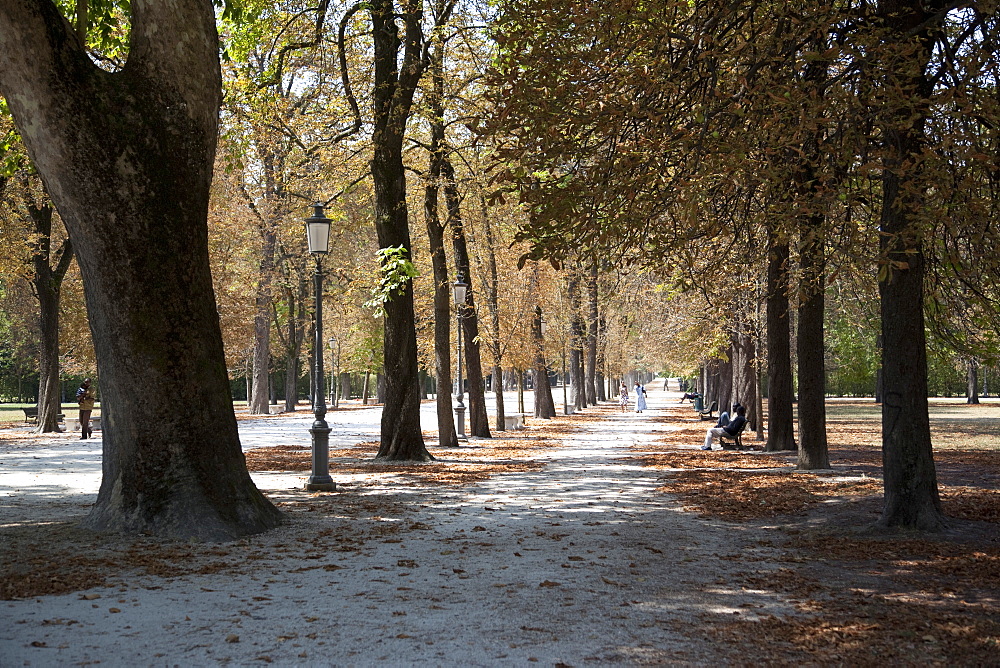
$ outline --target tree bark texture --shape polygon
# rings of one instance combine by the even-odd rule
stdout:
[[[33,252],[33,285],[39,305],[39,383],[36,433],[61,432],[57,418],[61,411],[60,376],[59,312],[62,282],[72,260],[72,245],[69,237],[64,241],[60,249],[55,255],[55,268],[51,264],[53,257],[51,242],[53,208],[47,205],[36,207],[29,202],[28,208],[38,240]]]
[[[738,323],[733,338],[732,352],[733,378],[733,402],[738,402],[746,408],[746,416],[751,428],[755,429],[761,423],[761,416],[759,410],[758,383],[758,375],[756,367],[756,347],[752,329],[747,323]]]
[[[824,327],[825,297],[824,215],[818,214],[804,220],[800,230],[799,260],[801,273],[798,313],[797,353],[798,369],[798,468],[804,470],[830,468],[826,426],[825,358]]]
[[[445,159],[441,167],[445,179],[444,186],[449,222],[452,232],[454,256],[457,271],[463,275],[468,286],[465,304],[459,305],[462,315],[463,338],[465,342],[464,349],[467,372],[469,399],[469,427],[471,435],[483,438],[492,438],[485,400],[485,384],[482,369],[482,361],[478,318],[473,287],[473,282],[465,232],[461,210],[461,200],[453,167],[449,159]]]
[[[298,403],[298,392],[297,387],[300,376],[300,359],[306,323],[305,319],[306,309],[297,306],[305,303],[305,283],[299,280],[298,287],[298,293],[290,284],[286,291],[286,300],[288,305],[287,324],[287,331],[284,343],[285,355],[285,411],[290,412],[295,411]]]
[[[432,83],[427,102],[431,113],[431,141],[429,151],[429,161],[424,190],[424,210],[434,282],[434,330],[435,378],[439,390],[436,394],[436,410],[440,447],[459,447],[455,423],[451,392],[447,389],[452,387],[450,322],[451,318],[451,294],[444,240],[445,229],[439,214],[439,198],[442,169],[445,130],[443,114],[443,56],[439,43],[432,55],[431,67]]]
[[[942,0],[919,4],[904,4],[882,0],[876,10],[888,31],[883,44],[888,54],[881,63],[883,114],[883,163],[880,226],[883,263],[879,275],[882,326],[884,390],[882,412],[884,503],[880,526],[935,530],[944,527],[932,451],[927,400],[927,374],[923,287],[925,266],[920,219],[920,159],[933,84],[926,75],[940,19],[933,16],[946,6]]]
[[[792,369],[790,355],[790,330],[788,288],[789,284],[788,273],[789,249],[787,242],[779,239],[769,229],[768,250],[766,318],[768,357],[768,436],[764,451],[797,450],[794,437]]]
[[[271,322],[272,318],[272,285],[274,277],[274,257],[277,240],[276,219],[270,218],[261,224],[262,245],[259,266],[258,283],[255,297],[253,375],[252,392],[248,407],[250,414],[268,414],[270,409]]]
[[[505,431],[504,383],[501,364],[503,357],[503,345],[500,332],[499,293],[498,289],[499,281],[494,238],[485,196],[480,189],[480,207],[482,214],[488,260],[489,280],[485,291],[491,326],[491,340],[489,346],[494,359],[493,374],[493,388],[495,393],[496,411],[495,430],[500,431]]]
[[[596,262],[591,264],[587,285],[587,296],[588,314],[586,348],[586,378],[587,400],[588,405],[598,405],[598,326],[599,322],[598,287],[598,271]]]
[[[568,288],[570,307],[570,347],[569,351],[570,395],[570,403],[578,409],[584,409],[587,405],[587,399],[584,360],[584,352],[586,344],[586,327],[580,314],[582,306],[582,282],[578,268],[574,268],[570,273]]]
[[[402,156],[402,143],[415,89],[423,69],[420,56],[422,38],[420,4],[415,0],[406,0],[403,9],[404,36],[401,40],[394,3],[390,0],[374,0],[369,7],[373,27],[374,57],[374,151],[371,166],[374,188],[375,225],[380,248],[402,247],[409,256],[411,245],[407,216],[405,174]],[[407,281],[385,306],[384,349],[386,384],[378,458],[386,460],[432,460],[424,445],[419,416],[420,396],[412,281]]]
[[[967,404],[980,404],[979,393],[978,372],[979,366],[977,361],[970,358],[967,362]]]
[[[133,1],[130,53],[124,70],[112,74],[95,67],[53,3],[15,0],[0,4],[0,83],[32,158],[67,227],[83,277],[86,301],[101,378],[103,442],[103,477],[97,500],[84,525],[92,529],[222,541],[277,526],[281,514],[253,485],[239,444],[208,260],[207,215],[221,97],[221,80],[214,9],[208,0],[178,0],[170,3]]]
[[[549,419],[555,417],[556,413],[548,376],[548,370],[544,355],[543,339],[541,331],[541,324],[542,312],[540,307],[536,307],[534,317],[532,321],[532,336],[536,346],[536,351],[534,367],[534,417]]]

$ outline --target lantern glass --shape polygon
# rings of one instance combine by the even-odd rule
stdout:
[[[313,205],[314,207],[314,215],[305,219],[307,237],[308,249],[310,253],[316,254],[320,253],[324,254],[329,251],[329,244],[331,220],[325,216],[323,211],[324,205],[317,203]]]
[[[460,276],[453,284],[453,294],[456,305],[460,305],[465,304],[468,285],[462,281]]]

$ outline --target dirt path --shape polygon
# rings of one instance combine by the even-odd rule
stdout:
[[[658,473],[623,459],[633,445],[651,441],[665,425],[652,422],[667,396],[653,390],[648,411],[641,415],[604,410],[561,447],[543,450],[547,465],[539,470],[505,474],[471,487],[392,487],[361,479],[341,485],[337,493],[312,495],[290,489],[288,475],[255,476],[260,486],[289,511],[290,521],[277,531],[227,546],[123,542],[117,545],[99,544],[66,524],[4,532],[5,548],[45,550],[39,541],[63,540],[104,565],[104,585],[58,596],[0,602],[0,665],[74,665],[100,661],[101,665],[369,665],[373,664],[482,665],[586,665],[714,662],[725,658],[695,632],[702,615],[733,614],[745,618],[790,612],[790,606],[775,595],[747,591],[739,585],[750,563],[770,570],[756,531],[699,519],[659,492]]]

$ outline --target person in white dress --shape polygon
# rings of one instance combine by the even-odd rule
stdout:
[[[640,413],[647,408],[645,388],[637,381],[634,388],[636,395],[636,412]]]

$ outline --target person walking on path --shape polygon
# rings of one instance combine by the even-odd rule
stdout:
[[[640,413],[647,408],[646,399],[646,392],[644,387],[638,381],[635,383],[636,403],[636,413]]]
[[[622,412],[627,412],[629,401],[629,392],[627,387],[624,381],[620,384],[620,392],[619,401]]]
[[[82,382],[76,393],[76,397],[79,407],[79,417],[81,428],[81,439],[87,439],[92,435],[92,431],[90,427],[90,420],[95,402],[95,394],[92,388],[89,377]]]

